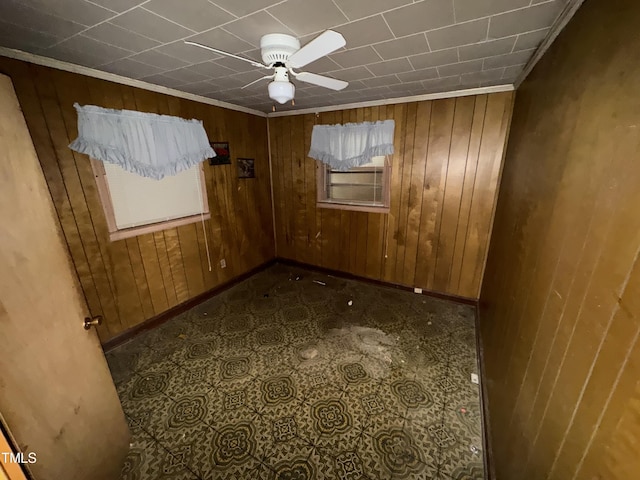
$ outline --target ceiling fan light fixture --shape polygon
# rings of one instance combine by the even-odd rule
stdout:
[[[280,81],[276,80],[269,83],[268,87],[269,97],[274,100],[281,104],[284,104],[293,99],[295,94],[295,86],[291,82],[287,81]]]

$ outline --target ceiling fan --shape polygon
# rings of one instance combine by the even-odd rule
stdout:
[[[346,42],[344,38],[340,33],[331,30],[327,30],[301,48],[299,40],[292,36],[285,34],[268,34],[263,36],[260,41],[262,63],[191,41],[185,41],[186,44],[197,46],[214,52],[223,55],[247,62],[255,67],[274,70],[273,74],[262,77],[241,88],[246,88],[265,79],[272,79],[268,86],[269,97],[281,104],[293,100],[295,93],[295,86],[290,81],[289,73],[297,80],[338,91],[347,87],[348,82],[308,72],[297,72],[293,69],[300,68],[344,46]]]

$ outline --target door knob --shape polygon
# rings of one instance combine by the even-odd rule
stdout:
[[[84,328],[85,330],[89,330],[92,326],[97,326],[102,325],[102,323],[103,319],[101,315],[98,315],[92,318],[86,317],[84,320]]]

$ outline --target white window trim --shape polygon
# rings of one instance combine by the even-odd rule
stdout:
[[[206,190],[206,183],[204,171],[204,163],[200,164],[200,173],[201,189],[203,204],[205,209],[203,213],[135,227],[123,229],[117,229],[111,196],[103,163],[95,159],[91,159],[91,164],[98,191],[99,196],[105,216],[109,234],[109,240],[112,242],[132,237],[174,228],[181,226],[206,220],[211,218]]]

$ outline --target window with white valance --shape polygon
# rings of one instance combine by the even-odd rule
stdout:
[[[203,160],[214,156],[201,120],[187,120],[177,117],[125,110],[113,110],[90,105],[82,106],[75,104],[78,115],[78,138],[70,144],[70,149],[90,156],[101,201],[104,209],[111,241],[200,221],[210,218],[204,173],[202,165]]]
[[[389,211],[391,168],[389,156],[394,152],[393,142],[395,125],[393,120],[340,125],[316,125],[313,130],[309,157],[318,160],[317,197],[318,207],[370,211],[385,213]]]

